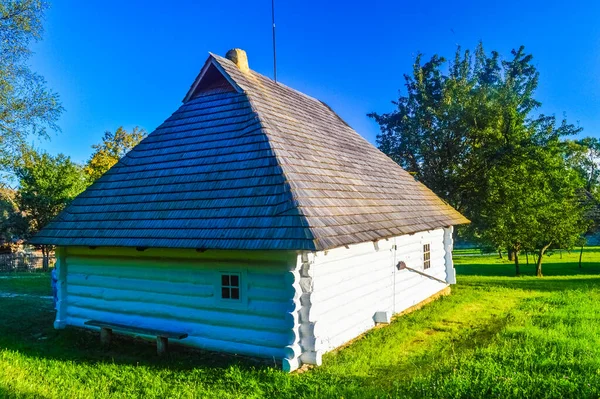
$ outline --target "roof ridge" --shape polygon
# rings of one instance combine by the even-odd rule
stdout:
[[[259,78],[265,79],[272,84],[294,92],[307,98],[318,103],[322,103],[322,101],[318,99],[300,91],[278,81],[276,81],[267,76],[256,71],[250,68],[249,71],[251,74],[258,75]],[[219,62],[228,62],[237,68],[237,66],[230,60],[225,57],[209,52],[209,54]],[[330,110],[332,108],[328,107]]]
[[[272,146],[270,136],[267,131],[272,129],[256,108],[254,102],[250,96],[246,94],[251,108],[255,113],[257,117],[259,125],[260,125],[269,147],[276,159],[278,168],[281,170],[284,180],[285,191],[289,193],[292,198],[293,207],[297,210],[298,216],[302,218],[304,229],[310,233],[310,239],[315,249],[317,249],[316,237],[311,227],[307,217],[304,213],[301,207],[294,189],[292,187],[289,182],[289,179],[285,170],[282,165],[281,158],[276,148]]]
[[[303,211],[294,188],[290,184],[288,175],[281,161],[281,156],[276,148],[272,144],[270,135],[267,131],[272,130],[278,131],[269,124],[262,116],[252,97],[247,91],[246,85],[239,81],[224,68],[220,72],[228,75],[227,77],[235,82],[243,91],[246,96],[251,108],[256,115],[260,129],[265,136],[267,143],[275,158],[284,180],[285,190],[289,193],[292,198],[292,203],[298,214],[302,219],[304,228],[310,233],[310,239],[314,246],[314,249],[318,249],[316,237],[308,220],[308,218]],[[320,101],[301,92],[273,80],[251,69],[249,70],[251,77],[268,80],[271,84],[276,85],[295,92],[320,104]],[[210,56],[218,63],[230,63],[229,67],[234,68],[235,72],[239,69],[231,60],[209,52]],[[239,72],[246,80],[250,80],[247,73]]]

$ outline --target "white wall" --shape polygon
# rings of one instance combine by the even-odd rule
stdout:
[[[343,344],[373,327],[375,312],[398,313],[424,300],[445,288],[449,285],[407,270],[398,271],[395,266],[399,261],[449,283],[456,282],[452,261],[452,227],[318,252],[250,251],[207,251],[152,249],[141,251],[130,248],[104,248],[92,249],[81,247],[58,248],[59,302],[55,326],[62,329],[67,325],[95,329],[83,325],[89,319],[188,333],[182,344],[212,350],[276,359],[282,362],[285,371],[295,370],[301,363],[320,364],[322,354]],[[242,276],[242,302],[237,304],[220,300],[220,272],[239,272]],[[423,243],[431,245],[431,267],[423,271]]]
[[[59,306],[55,327],[61,328],[67,325],[89,328],[83,324],[89,319],[187,333],[189,337],[177,342],[187,345],[211,350],[278,359],[284,363],[284,369],[296,369],[300,353],[298,327],[299,298],[296,294],[297,290],[296,254],[280,252],[209,251],[205,252],[150,249],[141,252],[134,249],[104,248],[59,248]],[[220,271],[242,273],[242,301],[237,303],[220,299]]]
[[[303,350],[302,363],[319,364],[322,353],[333,349],[356,337],[374,326],[373,315],[379,311],[400,312],[424,300],[447,287],[449,285],[407,270],[397,271],[396,264],[403,260],[408,267],[420,270],[443,281],[453,282],[451,227],[377,241],[376,244],[369,242],[299,256],[300,283],[303,293],[301,297],[300,325],[301,345]],[[423,244],[431,244],[431,268],[423,270]]]

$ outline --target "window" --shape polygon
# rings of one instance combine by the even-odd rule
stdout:
[[[221,274],[221,298],[229,300],[240,300],[240,274],[231,273],[233,274]]]
[[[431,257],[430,248],[430,244],[424,244],[423,247],[423,268],[425,269],[429,269],[430,267],[430,255]]]

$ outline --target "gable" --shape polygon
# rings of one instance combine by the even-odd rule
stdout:
[[[221,68],[218,63],[214,62],[214,58],[210,57],[209,58],[203,67],[183,100],[183,104],[209,90],[214,90],[218,89],[224,92],[232,92],[236,91],[241,93],[242,91],[237,85]]]

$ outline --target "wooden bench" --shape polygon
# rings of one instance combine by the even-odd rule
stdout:
[[[157,353],[159,356],[165,354],[168,350],[168,339],[178,339],[178,340],[186,338],[189,334],[161,330],[149,329],[114,323],[110,323],[94,320],[90,320],[83,323],[88,326],[100,327],[100,333],[101,343],[106,346],[110,345],[113,330],[157,337]]]

